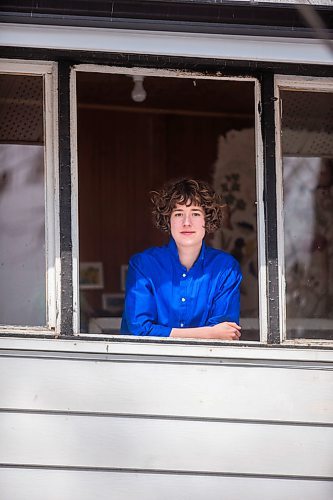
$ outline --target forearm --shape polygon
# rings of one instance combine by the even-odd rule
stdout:
[[[172,328],[170,335],[170,337],[177,338],[210,338],[209,335],[211,332],[211,327],[209,326],[202,326],[204,327],[184,328]]]
[[[211,326],[207,326],[192,328],[174,328],[171,330],[170,337],[175,338],[184,338],[207,339],[232,340],[238,340],[241,334],[240,333],[241,327],[237,324],[233,322],[224,322]]]

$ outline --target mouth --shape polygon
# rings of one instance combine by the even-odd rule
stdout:
[[[184,235],[191,235],[195,234],[195,231],[182,231],[181,234]]]

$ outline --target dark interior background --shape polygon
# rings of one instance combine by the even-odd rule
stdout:
[[[218,137],[233,129],[239,130],[254,126],[254,86],[253,82],[146,76],[143,83],[148,96],[143,103],[135,103],[131,97],[133,82],[132,76],[94,73],[77,73],[78,115],[79,210],[80,262],[102,262],[104,269],[104,288],[100,290],[84,290],[84,298],[96,312],[102,307],[102,293],[120,292],[120,267],[127,263],[131,255],[150,246],[163,244],[169,238],[155,229],[151,222],[151,209],[149,191],[160,187],[166,180],[186,176],[212,181],[212,174],[217,155]]]

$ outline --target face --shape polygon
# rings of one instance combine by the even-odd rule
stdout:
[[[189,206],[177,204],[171,213],[170,222],[171,234],[176,243],[177,247],[196,247],[200,248],[203,239],[205,235],[205,215],[202,207],[192,204]]]

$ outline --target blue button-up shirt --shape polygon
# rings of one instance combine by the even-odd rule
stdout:
[[[154,247],[133,256],[130,261],[127,275],[125,305],[121,328],[121,333],[148,336],[169,337],[172,328],[187,328],[214,325],[224,321],[239,322],[241,272],[238,262],[230,255],[222,251],[206,246],[204,241],[198,258],[189,271],[180,262],[175,241],[171,238],[169,244],[162,247]]]

